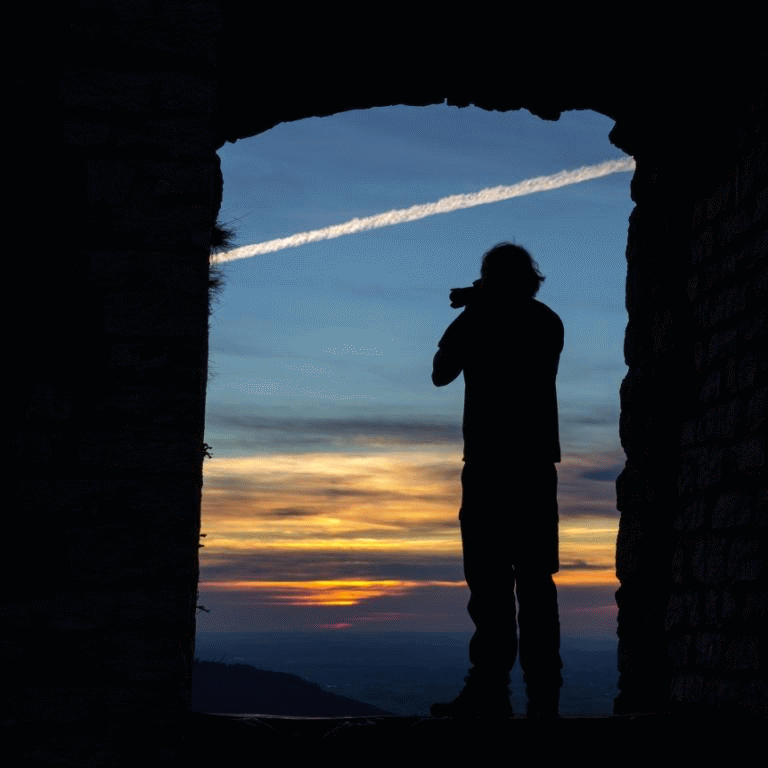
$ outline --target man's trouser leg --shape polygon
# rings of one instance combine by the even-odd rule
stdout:
[[[556,710],[561,685],[560,632],[556,588],[551,574],[557,569],[557,474],[553,465],[533,465],[512,479],[507,468],[465,464],[462,476],[462,499],[461,522],[465,577],[471,592],[468,610],[476,628],[470,643],[470,678],[507,679],[518,652],[518,622],[520,637],[520,659],[525,678],[530,711]],[[520,613],[516,618],[515,591]]]
[[[559,692],[562,685],[560,646],[560,628],[556,586],[551,574],[544,571],[532,571],[518,568],[516,589],[519,606],[518,619],[520,639],[519,644],[519,655],[525,681],[529,715],[556,715],[558,710]]]
[[[465,515],[461,522],[465,578],[471,593],[467,608],[469,615],[476,628],[469,644],[469,657],[472,667],[469,674],[485,680],[504,680],[506,685],[509,672],[514,664],[518,649],[515,597],[515,575],[504,542],[506,538],[501,531]]]

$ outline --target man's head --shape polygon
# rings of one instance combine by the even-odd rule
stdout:
[[[503,242],[496,245],[484,254],[481,267],[481,277],[484,284],[490,285],[531,297],[535,296],[545,278],[539,271],[538,266],[527,251],[521,247],[507,242]]]

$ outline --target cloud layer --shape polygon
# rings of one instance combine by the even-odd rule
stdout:
[[[457,518],[460,501],[460,456],[441,447],[407,451],[327,452],[220,458],[206,462],[202,525],[207,534],[201,554],[203,586],[218,589],[251,589],[267,601],[271,589],[279,603],[287,592],[316,593],[321,601],[331,587],[358,582],[371,588],[413,591],[417,586],[462,582],[461,549]],[[558,467],[561,526],[561,583],[602,584],[612,580],[617,519],[613,481],[622,466],[618,454],[567,457]]]

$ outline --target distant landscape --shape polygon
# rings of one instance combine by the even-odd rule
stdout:
[[[329,631],[312,633],[198,633],[193,678],[193,708],[198,711],[295,716],[347,716],[385,714],[404,716],[427,716],[432,702],[452,700],[461,688],[467,669],[467,633],[407,633],[389,632],[374,634]],[[561,714],[565,716],[609,716],[616,693],[616,641],[575,638],[562,638],[565,683],[561,695]],[[525,712],[524,688],[518,664],[512,674],[512,703],[516,712]]]
[[[371,705],[325,691],[319,685],[305,681],[297,676],[285,673],[260,670],[245,664],[230,664],[196,659],[193,668],[193,686],[192,709],[201,712],[239,714],[243,713],[314,717],[385,715],[392,714]]]

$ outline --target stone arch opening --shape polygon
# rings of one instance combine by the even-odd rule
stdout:
[[[741,470],[730,464],[723,475],[711,475],[700,462],[705,453],[699,428],[703,411],[696,403],[703,386],[700,352],[693,350],[700,332],[712,340],[699,274],[730,249],[740,249],[740,263],[748,264],[762,214],[756,201],[764,169],[756,159],[761,153],[760,107],[730,101],[728,116],[703,127],[694,110],[662,95],[666,115],[675,114],[683,131],[694,147],[722,147],[706,167],[683,160],[667,140],[650,107],[605,95],[585,97],[584,103],[618,120],[610,138],[639,161],[632,197],[638,205],[629,224],[627,306],[630,316],[625,345],[630,371],[622,386],[621,436],[629,461],[617,484],[622,521],[618,539],[617,572],[623,586],[619,589],[620,695],[615,705],[617,713],[655,709],[669,696],[676,703],[717,701],[724,678],[691,650],[706,631],[685,607],[705,600],[702,573],[715,567],[707,533],[679,533],[701,526],[700,507],[715,503],[719,476],[729,488],[741,474],[751,489],[740,495],[750,512],[735,537],[744,537],[735,549],[754,546],[749,527],[759,517],[755,469],[762,459],[756,454],[742,454]],[[556,120],[561,111],[530,93],[514,104],[498,96],[500,88],[473,97],[453,95],[453,103],[504,109],[526,107],[539,116]],[[730,692],[727,706],[752,708],[756,690],[735,680],[740,673],[726,673]],[[692,578],[689,571],[660,569],[657,564],[679,562],[692,554],[711,564]],[[706,621],[714,634],[722,637],[724,618],[715,610]],[[745,235],[733,229],[735,210],[747,208]],[[727,642],[750,645],[752,635],[745,625]],[[749,266],[742,278],[753,284],[758,267]],[[754,298],[750,300],[749,323],[756,323]],[[712,247],[713,231],[723,232],[724,240]],[[745,342],[743,354],[754,361],[751,342]],[[690,500],[680,502],[678,488],[686,488]],[[746,172],[752,180],[742,188],[738,178]],[[745,138],[734,143],[736,129]],[[746,398],[759,397],[753,387]],[[328,114],[322,107],[313,114]],[[728,399],[722,388],[718,397]]]
[[[594,117],[589,120],[589,115],[573,114],[573,118],[581,116],[585,119],[581,122],[570,121],[566,127],[560,122],[543,122],[539,117],[530,117],[523,122],[523,116],[517,112],[512,114],[485,112],[489,122],[493,118],[493,125],[501,129],[505,124],[509,126],[507,140],[512,147],[516,138],[511,126],[520,125],[518,137],[522,137],[526,131],[531,130],[531,126],[541,124],[541,130],[547,132],[539,141],[554,141],[559,135],[561,142],[560,152],[555,148],[549,153],[557,155],[550,164],[536,167],[515,165],[513,160],[505,171],[491,175],[477,171],[474,179],[465,183],[457,182],[452,186],[436,188],[434,192],[416,189],[395,202],[375,201],[364,211],[354,211],[346,217],[385,210],[423,200],[427,200],[443,196],[447,192],[458,191],[457,183],[466,191],[473,191],[478,188],[504,182],[505,177],[511,182],[534,176],[538,176],[564,169],[588,165],[596,161],[618,156],[619,152],[607,142],[599,149],[579,147],[576,140],[566,140],[563,134],[567,132],[588,131],[599,131],[606,137],[613,123],[607,118],[602,119],[593,113]],[[525,224],[525,217],[555,216],[556,203],[552,203],[553,207],[542,213],[541,208],[535,209],[531,207],[536,205],[534,197],[527,200],[513,200],[506,204],[499,204],[495,206],[506,212],[507,220],[512,222],[513,226],[500,229],[496,223],[496,219],[502,216],[502,210],[495,214],[488,213],[482,220],[483,225],[462,225],[466,227],[474,226],[480,237],[475,236],[471,241],[471,245],[463,244],[460,248],[463,260],[467,263],[463,280],[467,281],[476,271],[482,250],[502,238],[503,232],[511,232],[519,242],[525,242],[533,237],[534,243],[532,247],[534,252],[541,251],[540,259],[543,263],[550,262],[549,281],[545,285],[545,294],[548,286],[556,286],[548,288],[550,298],[553,291],[560,296],[560,305],[564,300],[564,282],[573,286],[575,277],[558,274],[561,254],[558,253],[558,261],[552,265],[552,255],[547,259],[547,250],[556,249],[560,251],[568,251],[574,263],[579,262],[584,266],[585,271],[589,271],[596,283],[604,282],[609,279],[607,275],[599,269],[590,268],[588,264],[599,258],[605,270],[607,266],[604,254],[594,254],[595,243],[599,238],[598,234],[593,238],[578,239],[571,247],[567,247],[557,241],[552,230],[553,224],[536,227],[533,223]],[[601,428],[596,424],[605,418],[612,419],[615,438],[612,444],[602,446],[599,454],[611,454],[609,459],[605,455],[595,456],[596,450],[590,456],[582,450],[579,454],[581,464],[575,463],[571,449],[574,439],[571,435],[572,427],[565,428],[564,433],[568,432],[568,446],[572,456],[565,472],[573,479],[563,480],[563,488],[580,485],[582,492],[587,493],[586,488],[591,486],[593,494],[597,494],[589,501],[595,505],[595,511],[588,518],[588,525],[596,528],[601,515],[605,514],[604,506],[608,503],[615,511],[615,503],[613,499],[608,501],[607,497],[612,497],[615,491],[611,479],[605,480],[604,475],[623,465],[624,461],[618,441],[618,412],[613,416],[606,416],[604,412],[597,413],[595,409],[583,404],[577,407],[573,400],[568,400],[567,406],[564,398],[561,408],[563,415],[563,422],[567,421],[570,426],[576,419],[586,420],[591,419],[593,423],[592,430]],[[249,261],[252,266],[248,268],[249,282],[254,291],[262,285],[273,282],[284,283],[286,278],[280,277],[279,269],[295,271],[295,266],[272,267],[273,262],[278,265],[282,262],[286,265],[302,264],[309,271],[323,258],[320,251],[313,251],[308,256],[294,248],[268,256],[255,258]],[[623,369],[621,361],[621,350],[623,335],[623,298],[625,277],[624,262],[626,224],[628,209],[619,214],[623,217],[621,224],[622,235],[617,235],[611,227],[610,243],[605,246],[605,250],[610,250],[618,269],[616,276],[610,278],[611,293],[617,301],[622,318],[619,335],[611,338],[613,352],[619,365]],[[561,372],[561,376],[564,380],[575,376],[575,358],[580,357],[582,361],[586,352],[583,346],[585,337],[589,332],[585,330],[586,316],[582,311],[581,321],[575,321],[570,313],[575,310],[569,308],[566,320],[568,325],[569,345],[567,352],[568,359],[565,363],[565,373]],[[602,562],[606,559],[603,552],[600,556],[601,572],[594,575],[602,585],[595,590],[602,596],[602,605],[612,604],[615,587],[608,584],[608,580],[613,578],[614,566],[612,552],[615,545],[615,532],[602,534],[603,546],[609,547],[611,551],[608,562]],[[570,635],[578,631],[587,632],[585,627],[576,628],[574,622],[573,606],[577,599],[572,589],[568,589],[568,594],[563,596],[563,614],[568,613],[567,628]],[[423,365],[429,366],[433,352],[433,347],[442,330],[436,327],[430,332],[435,338],[430,337],[421,354]],[[329,241],[327,248],[341,249],[344,253],[343,263],[346,263],[346,249],[361,249],[360,240],[353,241],[352,236],[346,239],[346,244],[341,240]],[[576,573],[585,573],[575,568],[577,557],[570,549],[564,559],[564,576],[575,579]],[[398,242],[418,236],[411,231],[419,225],[405,225],[397,231],[389,230],[391,238]],[[328,218],[311,223],[303,222],[293,227],[294,232],[332,222],[337,223],[345,217],[341,214],[336,214],[335,218]],[[460,405],[451,400],[451,406],[456,413],[445,414],[446,428],[452,423],[454,430],[460,429]],[[227,171],[242,173],[242,165],[247,162],[244,153],[236,168],[234,164],[230,167],[225,163],[223,169],[225,189],[226,194]],[[260,239],[265,240],[290,233],[286,228],[259,232]],[[224,221],[241,216],[244,211],[232,209],[232,202],[227,211],[227,206],[222,209]],[[613,374],[612,382],[615,386],[613,397],[617,409],[618,403],[618,389],[624,370]],[[575,499],[563,499],[564,505],[569,511],[563,513],[564,519],[573,517],[573,510],[577,504]],[[210,530],[206,528],[205,512],[206,504],[204,492],[203,513],[203,527],[209,534],[206,544],[209,548],[213,541]],[[206,614],[200,617],[200,625],[214,626],[214,616]],[[465,614],[463,594],[456,602],[463,623]],[[221,455],[216,452],[217,440],[209,429],[206,440],[214,445],[214,455]],[[254,401],[254,413],[250,415],[255,425],[262,410]],[[573,217],[588,216],[589,206],[580,207]],[[577,189],[577,195],[590,195],[590,191],[586,185]],[[212,389],[209,385],[209,401],[216,396],[212,393],[220,379],[217,375]],[[622,174],[621,178],[615,182],[628,185],[630,174]],[[424,274],[424,284],[428,283],[430,276],[437,274],[433,265],[428,274]],[[488,164],[498,162],[498,155],[488,152]],[[447,147],[444,141],[434,146],[434,152],[438,153]],[[238,244],[245,244],[253,241],[253,237],[245,238],[239,234]],[[399,289],[389,293],[393,302],[398,302]],[[298,130],[287,132],[293,137],[294,147],[298,139]],[[424,108],[413,108],[409,114],[414,114],[414,119],[418,119],[418,111]],[[388,254],[391,264],[397,264],[396,254]],[[598,333],[603,324],[597,323],[590,332]],[[250,271],[258,269],[258,286]],[[570,218],[566,226],[577,226],[575,218]],[[237,419],[231,419],[229,423],[232,428],[237,429]],[[598,226],[600,220],[596,217],[590,221],[592,226]],[[327,425],[323,425],[323,429],[332,429],[332,420],[329,418]],[[446,227],[450,224],[444,215],[441,219],[435,218],[435,223],[443,219]],[[437,324],[450,321],[447,313]],[[280,368],[275,367],[272,376],[280,376]],[[455,511],[451,505],[448,512],[451,518],[455,516]],[[362,124],[356,128],[360,131],[371,130]],[[380,259],[387,257],[387,253],[378,246],[381,251]],[[258,205],[258,199],[250,201],[247,206]],[[340,429],[350,429],[350,419]],[[418,318],[412,322],[423,325],[424,319]],[[598,465],[600,460],[607,461],[611,466]],[[446,303],[442,294],[438,300],[441,305]],[[229,610],[222,604],[222,608],[229,619]],[[204,598],[205,607],[211,607],[210,601]],[[414,431],[411,436],[413,440],[420,440]],[[584,298],[586,302],[594,301],[594,296]],[[290,361],[295,366],[301,364],[300,360]],[[282,287],[278,287],[279,294],[286,290]],[[514,221],[518,220],[518,228],[514,229]],[[442,274],[443,279],[450,282],[450,278]],[[461,395],[459,386],[457,389],[459,400]],[[311,428],[318,429],[317,421]],[[277,580],[277,575],[273,574],[272,581]],[[574,410],[579,410],[581,415],[577,416]],[[414,287],[410,286],[409,292],[413,293]],[[377,246],[365,246],[369,250]],[[587,474],[591,474],[591,478],[583,478]],[[317,275],[313,270],[307,274]],[[405,295],[405,284],[401,295]],[[426,248],[427,242],[419,247]],[[287,582],[290,577],[282,576]],[[251,393],[255,394],[257,390],[251,389]],[[601,615],[596,612],[597,621]],[[258,231],[256,227],[248,231]],[[459,465],[455,460],[451,465]],[[233,262],[232,267],[236,266],[238,262]],[[268,439],[275,435],[267,434]],[[558,305],[558,310],[563,312],[562,308]],[[459,231],[454,230],[452,237]],[[480,141],[476,137],[471,141]],[[278,322],[278,327],[282,328],[282,324]],[[268,379],[271,374],[264,374]],[[546,296],[541,300],[548,301]],[[245,266],[247,262],[239,262]],[[451,309],[447,312],[455,314]],[[385,514],[382,506],[381,514]],[[518,208],[513,207],[519,202]],[[266,162],[262,156],[261,162]],[[490,206],[485,211],[491,211]],[[339,280],[344,276],[339,274]],[[269,395],[269,390],[263,390]],[[436,403],[441,399],[436,397]],[[606,237],[605,231],[601,236]],[[468,186],[471,182],[475,186]],[[484,230],[491,230],[487,234]],[[231,368],[226,364],[224,368]],[[612,403],[606,407],[610,409]],[[425,298],[421,297],[422,304]],[[201,553],[205,556],[206,550]],[[601,205],[595,201],[596,206]],[[585,579],[581,578],[579,584]],[[563,228],[558,227],[558,232]],[[589,290],[595,290],[594,286]],[[377,316],[380,314],[377,308]],[[248,414],[240,414],[244,417]],[[208,580],[213,579],[209,575]],[[359,439],[360,435],[354,436]],[[305,418],[309,415],[303,414]],[[564,540],[569,537],[565,535]]]

